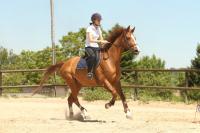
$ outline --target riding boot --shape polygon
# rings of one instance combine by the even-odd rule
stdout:
[[[87,75],[88,79],[92,79],[93,77],[93,69],[95,58],[91,56],[92,57],[88,57],[87,62],[88,70],[88,74]]]
[[[87,49],[85,49],[88,56],[88,58],[86,60],[88,68],[88,72],[87,77],[90,79],[92,79],[94,74],[92,73],[94,73],[94,69],[96,65],[96,57],[97,53],[96,55],[96,49],[95,48],[87,47],[85,48]]]

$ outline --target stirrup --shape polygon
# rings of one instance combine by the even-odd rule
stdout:
[[[93,76],[93,73],[91,72],[90,71],[87,75],[88,79],[92,80]]]

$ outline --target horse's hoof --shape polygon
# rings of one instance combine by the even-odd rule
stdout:
[[[73,112],[69,112],[69,114],[66,108],[65,113],[65,119],[68,120],[72,120],[74,116]]]
[[[105,106],[106,109],[109,109],[111,107],[109,103],[106,103]]]
[[[73,120],[75,118],[73,117],[75,116],[71,115],[66,119],[69,120]]]
[[[73,120],[74,118],[74,114],[73,113],[69,113],[69,116],[66,115],[66,120]]]
[[[132,116],[131,112],[129,111],[126,112],[126,117],[127,119],[131,119],[132,120],[133,119]]]
[[[81,119],[79,120],[84,121],[86,121],[91,119],[91,117],[89,116],[85,116],[81,115]]]
[[[68,120],[73,120],[74,119],[74,115],[65,115],[65,119]]]
[[[82,121],[89,120],[91,119],[89,115],[85,109],[82,111],[81,112],[81,119]]]

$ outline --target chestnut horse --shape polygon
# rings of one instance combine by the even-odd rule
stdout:
[[[139,51],[136,44],[136,40],[133,34],[135,27],[133,29],[129,26],[126,28],[115,28],[109,35],[107,39],[110,43],[103,46],[100,54],[102,58],[98,66],[95,71],[95,75],[93,79],[92,80],[87,78],[87,68],[85,69],[76,69],[78,63],[81,57],[77,56],[71,58],[66,61],[58,63],[49,67],[45,73],[40,83],[40,87],[35,90],[34,89],[33,95],[37,92],[42,89],[42,87],[43,83],[47,80],[49,76],[58,70],[63,79],[65,80],[71,91],[71,92],[68,98],[68,104],[70,113],[69,114],[70,117],[73,117],[73,113],[72,104],[75,103],[80,109],[84,118],[85,117],[87,112],[86,109],[80,104],[78,99],[77,96],[82,86],[94,86],[101,85],[112,94],[112,98],[109,102],[105,104],[105,108],[107,109],[114,105],[117,95],[118,94],[121,98],[125,113],[127,118],[131,118],[131,114],[127,104],[126,99],[121,87],[120,78],[121,74],[120,65],[121,57],[123,52],[130,50],[135,54],[139,54]]]

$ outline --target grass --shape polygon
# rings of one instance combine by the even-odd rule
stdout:
[[[82,95],[84,100],[90,101],[99,100],[107,100],[111,99],[111,94],[104,89],[105,88],[99,88],[96,87],[92,88],[87,88],[83,90],[83,95]]]
[[[141,102],[148,103],[148,101],[160,101],[177,102],[184,102],[184,98],[181,96],[176,96],[172,91],[166,90],[159,91],[157,90],[151,90],[145,89],[143,90],[138,90],[138,97]],[[103,88],[99,88],[93,87],[95,88],[87,88],[83,90],[82,95],[83,99],[88,101],[103,100],[110,100],[112,97],[112,95]],[[133,90],[128,88],[124,88],[123,91],[127,99],[133,99]],[[118,96],[117,100],[120,100]]]
[[[184,102],[184,96],[182,95],[178,95],[177,97],[173,91],[169,90],[165,90],[149,89],[138,89],[138,100],[143,103],[147,103],[150,101],[165,101],[174,103],[179,102]],[[84,100],[90,101],[101,100],[109,100],[113,97],[112,96],[108,91],[103,88],[99,87],[94,87],[92,88],[86,88],[82,90],[81,91],[81,96],[82,96]],[[133,89],[127,88],[123,88],[123,91],[127,99],[132,99],[134,98],[133,93],[134,92]],[[8,93],[16,93],[20,92],[20,89],[9,89],[9,91],[8,92],[4,92],[4,95],[1,97],[8,98],[9,98]],[[189,98],[187,104],[190,104],[195,102],[196,101]],[[10,97],[17,98],[18,98],[17,96],[13,95]],[[119,96],[118,98],[117,96],[117,100],[120,100]],[[60,98],[66,98],[64,97],[66,96],[62,97]],[[48,97],[49,96],[45,97],[48,98]]]

